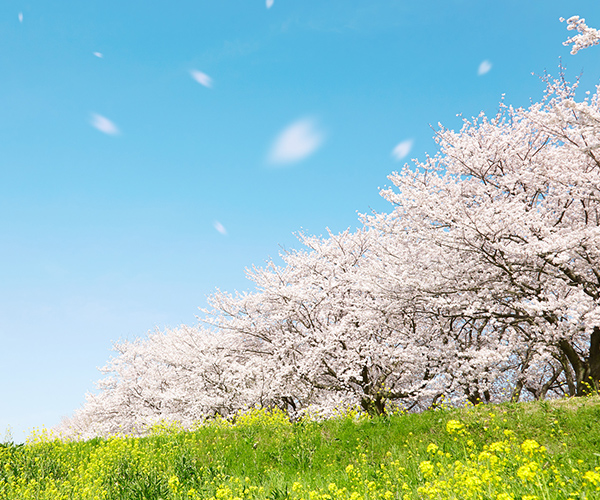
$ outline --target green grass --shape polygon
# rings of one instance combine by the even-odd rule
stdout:
[[[62,442],[43,435],[34,436],[26,445],[0,445],[0,499],[208,499],[221,500],[270,499],[342,500],[447,499],[589,499],[600,498],[600,399],[591,397],[568,400],[428,411],[424,413],[371,418],[352,413],[329,420],[290,423],[282,413],[257,411],[237,418],[234,424],[218,421],[187,432],[171,428],[159,428],[149,437],[97,439],[79,442]]]

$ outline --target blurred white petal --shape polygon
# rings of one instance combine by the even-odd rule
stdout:
[[[414,141],[413,139],[409,139],[400,143],[394,148],[392,152],[392,156],[397,160],[401,160],[407,156],[410,152],[412,148]]]
[[[220,233],[224,235],[227,235],[227,232],[225,228],[219,221],[215,221],[214,224],[213,223],[215,229]]]
[[[266,0],[266,8],[269,9],[273,6],[274,0]]]
[[[196,70],[191,70],[190,73],[193,79],[195,80],[202,85],[208,88],[212,88],[213,81],[211,77],[204,73],[200,71]]]
[[[319,130],[314,119],[304,118],[293,123],[283,130],[275,140],[270,150],[268,157],[268,162],[272,164],[286,164],[296,162],[306,158],[313,153],[323,144],[325,137],[324,133]]]
[[[106,134],[115,135],[119,133],[119,129],[117,127],[112,121],[105,117],[97,114],[92,114],[91,125],[98,130]]]
[[[480,63],[478,70],[478,74],[479,76],[483,75],[487,73],[491,70],[492,66],[491,62],[487,60],[485,60]]]
[[[20,23],[24,22],[23,21],[23,13],[21,12],[19,12],[18,17]]]
[[[99,52],[93,52],[93,55],[99,58],[103,58],[103,54]]]

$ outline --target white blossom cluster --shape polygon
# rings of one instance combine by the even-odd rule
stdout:
[[[567,46],[572,44],[571,54],[575,55],[580,50],[600,43],[600,31],[596,29],[588,27],[585,22],[585,19],[578,16],[573,16],[566,20],[568,30],[578,30],[578,34],[566,40],[563,45]],[[560,18],[561,23],[565,21],[565,18]]]
[[[156,332],[144,339],[116,344],[117,354],[103,370],[108,375],[80,409],[58,429],[70,437],[144,432],[157,421],[177,422],[185,427],[215,415],[228,416],[251,406],[281,407],[296,415],[303,412],[327,414],[341,405],[356,405],[369,413],[381,413],[395,408],[420,409],[445,402],[452,404],[582,395],[598,387],[600,370],[600,92],[577,102],[574,88],[562,79],[548,80],[545,98],[526,109],[515,109],[502,103],[496,117],[482,115],[466,121],[459,132],[441,128],[436,136],[440,152],[389,176],[394,186],[380,193],[394,206],[389,213],[362,215],[363,229],[318,237],[299,235],[303,249],[282,254],[283,266],[272,262],[247,272],[256,287],[252,293],[215,293],[201,319],[204,325]],[[593,33],[576,17],[568,21],[583,33]]]

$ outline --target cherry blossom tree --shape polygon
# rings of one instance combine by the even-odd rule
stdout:
[[[390,212],[362,215],[363,229],[318,237],[299,234],[302,249],[283,253],[280,261],[247,271],[255,290],[245,293],[215,292],[201,318],[205,326],[168,329],[137,340],[115,343],[116,355],[102,370],[106,375],[81,409],[58,428],[64,436],[86,436],[146,432],[157,421],[175,421],[186,427],[214,415],[229,416],[253,406],[280,407],[292,413],[315,410],[325,414],[340,405],[356,405],[370,413],[383,413],[394,407],[419,410],[445,402],[493,402],[566,395],[579,396],[600,390],[600,86],[582,100],[575,99],[577,84],[568,84],[562,75],[557,81],[547,77],[544,99],[526,108],[514,108],[502,102],[496,115],[490,118],[481,113],[455,131],[441,127],[436,136],[440,151],[389,176],[393,186],[380,192],[394,206]],[[600,32],[587,26],[584,19],[571,17],[567,28],[579,32],[564,43],[573,46],[572,53],[600,42]]]
[[[579,50],[595,45],[600,43],[600,31],[593,28],[588,27],[584,19],[577,16],[573,16],[567,20],[567,30],[574,30],[578,31],[578,34],[568,39],[562,44],[566,46],[573,45],[571,52],[572,55],[577,54]],[[561,23],[565,21],[565,18],[560,18]]]
[[[157,331],[143,338],[115,343],[114,348],[117,354],[100,370],[107,376],[97,383],[98,392],[87,394],[85,404],[70,418],[63,421],[57,430],[65,436],[88,438],[96,435],[129,434],[143,434],[157,422],[175,422],[187,428],[198,420],[217,415],[226,416],[246,405],[261,404],[254,386],[256,380],[249,377],[245,366],[249,360],[248,356],[241,357],[234,338],[222,333],[217,334],[201,327],[180,326],[180,328]]]
[[[375,215],[364,219],[373,227],[395,236],[409,234],[412,239],[443,254],[437,258],[428,256],[429,273],[424,275],[419,291],[435,302],[446,304],[445,316],[455,314],[463,320],[492,320],[506,326],[506,332],[521,333],[521,349],[527,348],[537,360],[543,352],[552,354],[550,388],[562,377],[570,395],[581,395],[593,388],[597,390],[600,377],[600,324],[599,320],[600,252],[599,204],[600,171],[597,154],[600,136],[599,93],[578,103],[574,96],[575,87],[560,79],[547,82],[546,98],[526,109],[517,109],[501,104],[499,113],[491,120],[482,114],[470,121],[466,120],[460,132],[443,129],[436,135],[441,150],[436,156],[403,169],[389,177],[397,188],[384,190],[381,194],[397,207],[392,213]],[[521,370],[526,378],[518,381],[518,388],[532,382],[525,375],[530,367],[524,361]],[[397,238],[388,238],[387,255],[394,255]]]
[[[404,317],[392,316],[385,298],[371,289],[370,261],[379,258],[371,252],[377,236],[375,231],[363,230],[352,233],[348,231],[324,239],[300,235],[305,250],[293,251],[282,255],[285,266],[277,266],[272,260],[265,268],[252,270],[249,275],[256,285],[256,292],[235,295],[219,293],[210,298],[213,309],[204,311],[214,327],[241,336],[244,352],[251,348],[263,370],[275,370],[270,387],[270,400],[283,402],[293,411],[313,405],[326,406],[341,400],[359,405],[368,412],[384,412],[385,401],[406,399],[417,394],[424,382],[424,366],[427,348],[408,348],[418,337],[401,322]]]
[[[468,314],[456,301],[448,302],[447,297],[429,293],[423,286],[438,275],[436,265],[442,271],[452,263],[447,252],[402,235],[370,229],[320,238],[300,236],[306,249],[283,254],[283,267],[269,261],[267,267],[248,273],[256,286],[256,292],[236,295],[219,293],[211,297],[212,309],[204,311],[213,327],[240,337],[244,354],[251,349],[255,357],[253,365],[271,373],[269,401],[295,411],[310,407],[328,410],[336,402],[360,407],[370,413],[382,413],[394,406],[413,409],[425,408],[444,400],[454,402],[469,400],[473,402],[501,400],[515,377],[514,372],[522,363],[517,362],[516,328],[484,315]]]

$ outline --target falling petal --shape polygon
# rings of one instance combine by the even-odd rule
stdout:
[[[273,6],[274,0],[266,0],[266,8],[269,9]]]
[[[103,58],[103,54],[99,52],[93,52],[93,55],[99,58]]]
[[[91,125],[98,130],[106,134],[115,135],[119,133],[119,129],[117,127],[112,121],[105,117],[97,114],[92,114]]]
[[[414,141],[413,139],[409,139],[400,143],[394,148],[392,152],[392,156],[397,160],[401,160],[407,156],[410,152],[412,148]]]
[[[281,132],[275,140],[268,155],[268,162],[272,164],[277,165],[293,163],[304,159],[314,153],[322,144],[325,138],[324,133],[319,130],[316,123],[313,119],[306,118],[294,122]]]
[[[487,73],[491,70],[492,66],[491,62],[487,60],[485,60],[480,63],[478,70],[478,74],[479,76],[483,75]]]
[[[227,235],[227,232],[225,228],[219,221],[215,221],[213,225],[216,230],[223,235]]]
[[[20,23],[24,22],[23,21],[23,13],[21,12],[19,12],[18,17]]]
[[[202,85],[208,88],[211,88],[213,84],[213,81],[211,77],[204,73],[200,71],[196,70],[193,70],[189,72],[194,80],[195,80]]]

